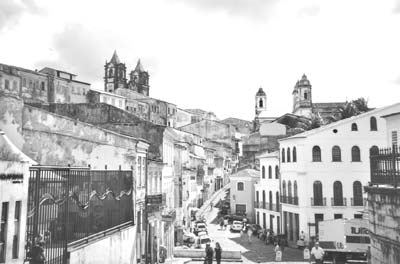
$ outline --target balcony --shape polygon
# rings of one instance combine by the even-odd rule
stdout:
[[[299,204],[298,199],[298,197],[285,196],[281,196],[281,202],[284,203],[288,204],[297,205]]]
[[[332,197],[331,200],[331,205],[334,206],[347,206],[347,199],[345,198],[340,199]]]
[[[326,197],[321,198],[323,199],[315,199],[314,201],[314,198],[311,198],[311,206],[326,206]]]
[[[366,198],[358,199],[351,198],[351,206],[365,206],[366,204],[367,199]]]
[[[254,203],[254,207],[257,209],[266,209],[266,210],[279,212],[279,205],[275,204],[266,203],[260,202],[255,201]]]
[[[371,177],[371,184],[384,184],[391,185],[397,187],[400,181],[400,147],[393,145],[393,147],[391,148],[380,149],[376,151],[376,153],[370,155]]]

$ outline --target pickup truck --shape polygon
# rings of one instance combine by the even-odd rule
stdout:
[[[334,261],[342,261],[355,260],[366,261],[368,248],[370,244],[370,240],[368,228],[368,220],[364,219],[336,219],[334,220],[328,220],[319,222],[319,240],[320,246],[324,249],[325,253],[326,259],[331,259]]]

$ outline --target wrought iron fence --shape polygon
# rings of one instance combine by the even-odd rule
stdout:
[[[132,195],[134,184],[132,170],[118,170],[114,171],[104,170],[91,170],[89,166],[84,168],[70,167],[55,167],[35,166],[30,168],[30,174],[28,195],[27,238],[26,254],[27,258],[33,258],[38,246],[43,247],[46,263],[63,264],[67,262],[67,244],[133,220],[133,202]]]
[[[395,186],[398,186],[400,179],[400,149],[397,145],[393,145],[392,148],[386,148],[377,150],[374,152],[370,153],[371,178],[371,184],[387,184]]]

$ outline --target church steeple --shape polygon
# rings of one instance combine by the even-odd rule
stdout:
[[[267,99],[266,93],[263,90],[261,86],[256,94],[255,99],[255,113],[257,118],[262,111],[266,111],[267,107],[266,103]]]
[[[149,75],[147,71],[145,71],[140,59],[139,59],[135,68],[135,70],[130,73],[130,80],[127,87],[135,91],[144,95],[149,96]]]
[[[309,116],[311,114],[312,110],[312,96],[311,87],[312,87],[310,82],[305,74],[303,74],[302,78],[296,82],[293,92],[293,113],[299,115],[305,116]]]
[[[114,51],[113,55],[110,61],[105,63],[105,75],[104,79],[105,85],[105,91],[109,92],[113,92],[118,88],[125,88],[126,86],[126,67],[124,63],[121,63],[116,51]]]

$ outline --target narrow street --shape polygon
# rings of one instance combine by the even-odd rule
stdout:
[[[218,207],[211,210],[205,211],[204,214],[208,224],[208,232],[214,243],[219,242],[223,250],[225,249],[234,250],[241,250],[243,263],[274,263],[275,259],[275,253],[272,245],[266,245],[256,237],[252,237],[252,242],[248,242],[247,236],[243,239],[240,238],[240,233],[233,233],[229,231],[229,227],[225,230],[221,230],[217,222]],[[309,263],[303,261],[302,251],[291,248],[285,248],[283,254],[283,261],[278,263],[285,263],[285,261],[290,261],[290,263]],[[235,263],[233,262],[221,262],[224,263]]]

